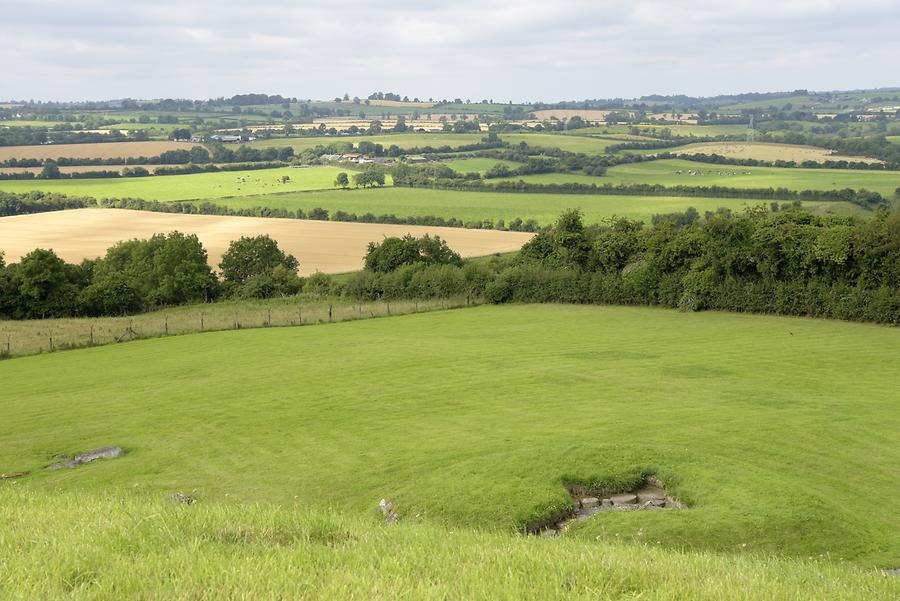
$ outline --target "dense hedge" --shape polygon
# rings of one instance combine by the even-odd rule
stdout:
[[[665,186],[657,184],[586,184],[573,182],[544,184],[509,180],[492,182],[476,179],[454,178],[426,178],[394,178],[394,184],[400,186],[455,190],[553,194],[578,194],[725,198],[791,201],[795,200],[849,202],[869,210],[888,206],[888,202],[878,193],[862,189],[824,190],[792,190],[785,188],[737,188],[721,186]]]
[[[91,207],[96,206],[97,202],[92,198],[69,197],[64,195],[34,191],[26,193],[14,193],[0,192],[0,217],[27,214]]]
[[[334,290],[361,299],[470,295],[484,296],[493,302],[551,302],[656,305],[693,311],[707,309],[821,317],[900,324],[900,214],[881,212],[872,219],[820,217],[795,209],[773,211],[755,210],[736,215],[725,211],[685,220],[682,215],[660,216],[652,226],[619,218],[597,227],[584,227],[578,212],[566,212],[555,227],[538,234],[517,256],[458,267],[411,264],[389,273],[361,272]]]

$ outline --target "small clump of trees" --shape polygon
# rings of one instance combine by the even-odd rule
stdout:
[[[207,253],[196,236],[175,231],[168,234],[157,234],[148,239],[123,241],[108,249],[103,257],[70,265],[49,249],[36,249],[14,264],[7,264],[0,252],[0,318],[24,319],[79,316],[111,316],[137,313],[161,307],[211,301],[220,298],[265,298],[298,294],[304,282],[297,274],[299,263],[296,258],[283,252],[269,236],[244,237],[232,242],[222,259],[219,276],[209,265]]]

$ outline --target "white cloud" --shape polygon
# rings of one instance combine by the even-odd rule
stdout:
[[[5,7],[0,24],[0,57],[6,66],[0,96],[10,98],[77,99],[119,97],[209,97],[257,90],[303,97],[329,97],[345,92],[362,95],[375,90],[392,90],[415,96],[544,100],[668,93],[709,94],[740,91],[806,88],[821,89],[899,85],[895,57],[900,56],[900,4],[895,0],[698,0],[566,1],[458,0],[453,3],[389,0],[376,3],[349,0],[177,1],[50,0],[38,12],[24,3]]]

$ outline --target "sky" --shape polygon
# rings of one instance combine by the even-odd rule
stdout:
[[[0,0],[0,99],[89,100],[120,98],[206,98],[261,92],[301,98],[326,99],[347,93],[364,97],[377,90],[415,97],[529,102],[667,94],[699,96],[756,91],[857,89],[900,86],[900,0],[616,0],[456,0],[447,3],[424,0],[345,0],[97,0],[17,2]]]

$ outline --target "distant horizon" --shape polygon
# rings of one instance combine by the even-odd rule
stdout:
[[[73,102],[99,98],[213,98],[243,91],[281,90],[299,98],[326,98],[354,90],[389,90],[440,98],[472,98],[522,102],[558,98],[635,98],[657,93],[708,97],[756,89],[872,89],[896,72],[900,46],[900,4],[895,0],[787,0],[781,2],[685,0],[675,4],[661,0],[635,0],[625,4],[604,0],[564,0],[549,6],[536,0],[460,0],[449,5],[395,0],[374,4],[350,0],[307,0],[302,3],[275,0],[251,5],[237,0],[136,0],[127,4],[103,0],[47,3],[45,11],[25,3],[6,5],[0,25],[0,60],[6,67],[0,96]]]
[[[515,105],[544,104],[549,105],[567,103],[586,102],[640,101],[651,97],[672,98],[682,97],[691,99],[710,100],[748,95],[778,95],[789,96],[803,89],[814,95],[862,93],[900,93],[900,85],[863,88],[841,88],[819,89],[795,88],[791,90],[753,90],[738,92],[728,92],[710,95],[700,95],[685,93],[651,93],[634,96],[573,98],[558,99],[500,100],[493,98],[493,104],[506,104],[511,101]],[[330,96],[311,97],[306,95],[286,94],[281,91],[242,91],[230,94],[198,97],[160,96],[149,97],[127,96],[100,98],[69,99],[49,98],[0,98],[0,103],[28,103],[32,102],[48,104],[61,103],[99,103],[129,100],[137,101],[184,100],[196,101],[227,100],[240,94],[266,94],[272,96],[280,95],[286,98],[295,98],[299,101],[332,102],[337,97],[347,93],[352,97],[359,97],[362,101],[375,90],[364,94],[354,94],[346,91]],[[382,89],[377,91],[398,93],[409,97],[411,103],[415,97],[421,102],[428,102],[429,97],[436,103],[446,100],[452,102],[453,98],[425,96],[410,94],[400,91]],[[470,99],[472,104],[481,103],[482,98],[463,98],[463,102]]]

